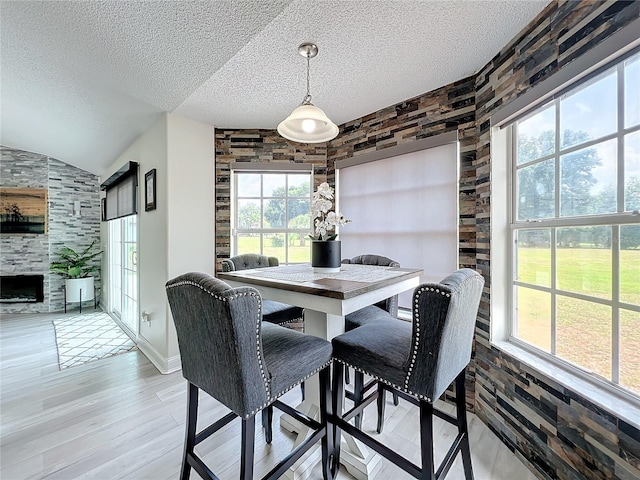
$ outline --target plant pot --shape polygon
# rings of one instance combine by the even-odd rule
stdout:
[[[89,300],[93,300],[95,295],[94,284],[94,277],[84,277],[82,278],[69,279],[65,280],[66,302],[69,303],[74,303]]]
[[[340,271],[341,261],[341,242],[337,240],[332,240],[330,241],[312,241],[311,246],[311,265],[313,268],[315,273],[336,273]]]

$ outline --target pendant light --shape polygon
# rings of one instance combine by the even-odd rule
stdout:
[[[303,43],[298,48],[298,52],[307,59],[307,76],[306,80],[307,90],[306,95],[300,105],[285,119],[278,125],[277,130],[280,135],[290,140],[302,143],[320,143],[328,141],[336,137],[338,133],[338,128],[326,115],[321,109],[317,107],[311,102],[310,86],[310,59],[316,56],[318,52],[318,47],[312,43]]]

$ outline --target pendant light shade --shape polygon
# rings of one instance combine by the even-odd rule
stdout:
[[[307,93],[302,103],[286,118],[278,125],[277,130],[280,135],[290,140],[302,143],[320,143],[328,141],[336,137],[339,131],[338,127],[330,120],[322,110],[311,103],[311,97],[309,87],[309,60],[317,55],[318,49],[316,45],[309,43],[304,43],[298,47],[299,53],[307,58]]]
[[[302,104],[293,110],[293,112],[277,126],[278,133],[285,138],[302,143],[319,143],[328,141],[336,137],[338,133],[338,128],[326,115],[321,109],[311,104]]]

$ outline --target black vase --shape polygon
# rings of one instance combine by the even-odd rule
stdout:
[[[311,246],[311,264],[316,273],[336,273],[340,271],[341,259],[341,242],[337,240],[333,240],[329,241],[312,241]]]

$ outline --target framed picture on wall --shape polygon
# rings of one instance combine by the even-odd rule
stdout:
[[[44,234],[48,233],[48,190],[43,188],[0,188],[0,233],[5,234]]]
[[[156,169],[153,169],[145,174],[145,211],[150,211],[156,209]]]

